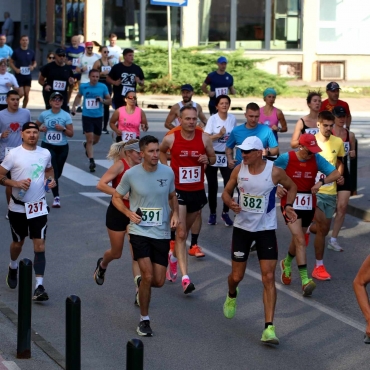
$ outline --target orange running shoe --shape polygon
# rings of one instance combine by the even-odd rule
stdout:
[[[331,276],[326,270],[325,266],[323,265],[319,266],[316,266],[313,271],[312,273],[312,277],[319,280],[325,280],[323,281],[330,280],[331,280]]]
[[[205,255],[202,251],[200,247],[196,244],[189,249],[188,254],[191,256],[195,256],[196,258],[200,258],[205,256]]]
[[[291,275],[291,268],[286,268],[284,262],[285,261],[284,259],[280,261],[281,275],[281,280],[282,284],[286,285],[290,285],[292,280]]]

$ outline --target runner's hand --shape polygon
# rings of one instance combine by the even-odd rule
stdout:
[[[283,187],[281,186],[277,186],[276,195],[277,197],[281,199],[282,198],[287,194],[287,190]]]
[[[208,159],[207,155],[203,154],[204,155],[200,155],[198,159],[198,162],[204,164],[208,164]]]
[[[312,194],[314,194],[318,193],[319,190],[322,185],[322,182],[320,181],[316,183],[311,189]]]
[[[39,129],[40,132],[46,132],[47,131],[47,127],[45,126],[41,126]]]
[[[59,131],[62,131],[66,128],[64,126],[57,124],[55,125],[55,129]]]
[[[1,134],[2,139],[3,138],[7,138],[9,136],[10,132],[10,130],[7,130],[5,131]]]
[[[24,190],[28,190],[30,186],[31,182],[29,179],[27,179],[23,180],[17,181],[17,186],[15,187],[20,188]]]
[[[232,169],[235,167],[237,161],[235,160],[233,160],[229,161],[228,159],[228,166],[231,170]]]
[[[241,210],[241,208],[239,204],[235,202],[235,201],[233,198],[229,206],[229,207],[234,213],[239,214]]]
[[[170,225],[171,229],[175,229],[179,224],[179,218],[177,213],[173,213],[171,219]]]
[[[221,136],[220,137],[224,136],[224,135],[226,132],[226,128],[224,127],[222,127],[219,133]]]
[[[44,88],[44,90],[48,92],[51,91],[51,86],[50,85],[46,85]]]
[[[293,207],[289,206],[287,206],[284,210],[286,214],[287,219],[289,223],[294,223],[297,219],[297,215]]]
[[[129,217],[130,221],[131,221],[136,224],[139,224],[141,221],[141,217],[134,212],[130,211],[130,213]]]
[[[344,178],[345,177],[341,176],[337,179],[337,184],[339,185],[343,185],[345,181],[344,182]]]
[[[51,189],[55,187],[56,187],[57,184],[56,183],[55,179],[52,179],[48,185],[48,188]]]

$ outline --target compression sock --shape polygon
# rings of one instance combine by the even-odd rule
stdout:
[[[198,240],[199,234],[192,234],[191,237],[191,247],[197,244]]]
[[[308,283],[310,279],[308,277],[307,266],[306,264],[304,265],[299,265],[298,268],[302,283],[302,285],[304,285]]]
[[[288,251],[288,253],[285,259],[284,260],[284,265],[289,268],[291,266],[291,262],[292,262],[295,256],[291,255]]]

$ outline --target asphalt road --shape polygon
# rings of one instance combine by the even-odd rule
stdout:
[[[260,339],[264,325],[261,283],[259,277],[259,267],[256,255],[251,255],[245,279],[241,284],[236,316],[231,321],[223,317],[222,308],[227,291],[227,277],[230,271],[230,244],[232,229],[224,226],[220,219],[217,226],[207,225],[209,211],[206,206],[203,213],[203,226],[199,240],[206,253],[204,259],[189,259],[189,274],[197,289],[190,295],[184,295],[179,280],[175,283],[166,282],[162,289],[153,290],[150,313],[154,338],[142,338],[145,353],[144,368],[152,370],[175,369],[182,370],[271,369],[369,369],[370,354],[363,342],[364,321],[353,294],[351,283],[360,265],[369,252],[368,244],[369,224],[347,215],[339,241],[346,251],[340,254],[326,249],[325,264],[332,277],[331,282],[319,282],[312,298],[301,297],[298,269],[294,266],[292,286],[287,287],[280,284],[277,270],[278,298],[274,323],[281,343],[278,347],[262,346]],[[44,284],[51,300],[33,306],[32,327],[61,353],[65,354],[65,300],[68,295],[77,294],[82,300],[82,369],[125,369],[127,341],[135,337],[140,313],[134,302],[134,287],[127,241],[121,259],[110,264],[104,285],[99,287],[92,279],[96,261],[110,245],[105,226],[105,211],[110,198],[99,195],[93,182],[105,172],[107,164],[104,160],[111,142],[110,135],[103,135],[100,143],[95,146],[95,157],[98,161],[97,171],[91,177],[88,173],[88,163],[81,144],[83,140],[80,117],[74,119],[75,135],[70,141],[68,177],[63,176],[60,181],[61,209],[51,209],[47,234],[47,263]],[[17,312],[17,290],[12,291],[5,285],[11,237],[8,222],[1,216],[0,270],[4,280],[0,285],[0,300]],[[163,124],[166,113],[152,111],[147,114],[150,127],[149,133],[162,138],[165,132]],[[290,237],[279,211],[277,232],[280,258],[285,256]],[[367,163],[370,153],[370,140],[365,137],[359,140],[360,155],[359,166]],[[288,116],[290,134],[280,134],[281,152],[288,150],[291,132],[298,117]],[[365,122],[360,120],[352,127],[359,137],[367,134]],[[21,256],[33,259],[32,243],[27,239]],[[309,271],[315,265],[312,239],[307,251]],[[5,197],[1,196],[0,205],[5,217],[6,210]],[[36,119],[40,111],[33,110],[32,115]],[[219,198],[218,217],[221,212],[221,203]],[[242,122],[242,116],[238,114],[238,121]],[[80,185],[86,180],[89,186]],[[53,202],[50,194],[47,202]]]

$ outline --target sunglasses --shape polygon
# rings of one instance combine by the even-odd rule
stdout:
[[[244,154],[250,154],[252,152],[259,151],[256,149],[253,149],[249,150],[242,150],[240,151]]]
[[[48,59],[50,59],[54,60],[56,58],[53,56],[49,56]]]
[[[58,57],[66,57],[66,54],[57,54]]]
[[[93,47],[88,47],[85,49],[93,49]]]
[[[105,53],[109,54],[109,51],[103,51],[103,53]]]
[[[60,102],[64,100],[58,97],[57,97],[50,100]]]
[[[132,100],[137,100],[137,97],[128,97],[130,96],[126,97],[127,99]]]
[[[326,128],[333,128],[334,126],[334,124],[329,125],[327,124],[323,124],[323,127]]]

